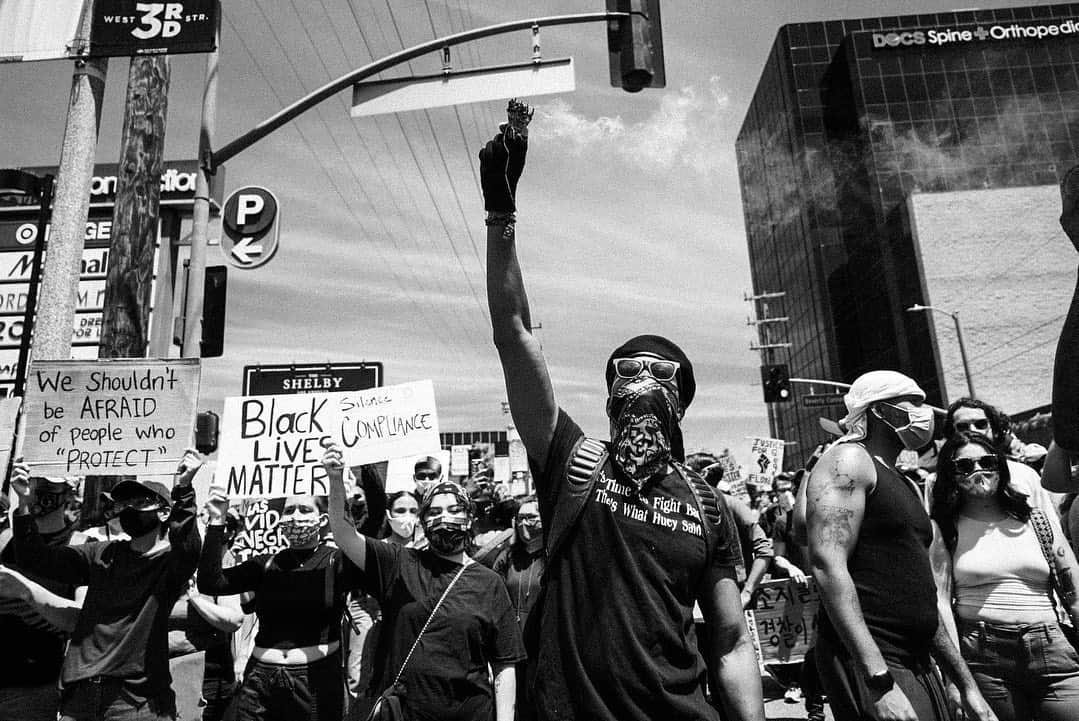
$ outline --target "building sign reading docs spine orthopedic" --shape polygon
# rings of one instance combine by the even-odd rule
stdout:
[[[199,359],[150,360],[144,358],[88,361],[34,361],[30,365],[24,402],[22,452],[34,476],[59,475],[171,475],[192,443],[200,378]]]
[[[346,464],[351,467],[406,456],[415,456],[440,446],[433,386],[429,380],[361,391],[225,398],[225,403],[215,484],[223,488],[230,497],[273,497],[304,494],[328,495],[328,487],[321,461],[323,439],[332,439],[343,447]]]
[[[280,224],[278,215],[279,205],[276,196],[269,190],[255,185],[236,190],[226,199],[222,212],[222,249],[228,261],[237,268],[248,269],[259,267],[269,261],[275,253],[279,242]]]

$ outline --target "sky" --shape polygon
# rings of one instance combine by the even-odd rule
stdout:
[[[575,57],[576,92],[535,98],[527,164],[518,191],[518,248],[534,322],[548,362],[558,403],[591,435],[606,435],[604,363],[611,349],[638,333],[661,333],[681,345],[693,362],[698,390],[684,421],[687,450],[732,448],[745,458],[748,438],[768,432],[747,301],[751,286],[734,142],[776,33],[784,23],[881,15],[881,2],[663,0],[662,11],[667,87],[630,94],[609,85],[605,29],[602,23],[542,29],[544,58]],[[220,411],[223,398],[241,393],[242,367],[256,363],[381,361],[387,384],[430,378],[435,384],[441,431],[504,429],[504,384],[491,337],[484,290],[484,230],[476,154],[506,115],[503,101],[352,120],[348,115],[351,93],[346,90],[232,159],[226,166],[225,193],[250,184],[272,189],[281,202],[280,249],[268,264],[253,270],[230,269],[225,355],[204,361],[200,408]],[[371,60],[451,32],[524,18],[604,10],[599,0],[224,0],[216,147],[220,147],[295,99]],[[0,167],[55,165],[59,160],[71,75],[69,61],[0,65]],[[195,158],[205,58],[173,56],[165,150],[166,159]],[[458,69],[528,61],[532,55],[529,31],[461,45],[451,58]],[[127,60],[111,59],[96,159],[102,163],[118,160]],[[940,0],[896,0],[886,5],[889,15],[967,8]],[[442,65],[437,53],[386,73],[385,78],[436,72]],[[210,248],[210,264],[225,262],[219,248]],[[984,1],[982,8],[1016,4]]]

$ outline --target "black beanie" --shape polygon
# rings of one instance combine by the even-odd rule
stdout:
[[[684,409],[688,408],[695,394],[696,386],[692,364],[681,348],[671,341],[663,337],[655,335],[640,335],[629,340],[613,351],[607,362],[606,369],[606,383],[609,391],[616,376],[613,362],[615,358],[629,357],[641,353],[649,353],[679,363],[679,371],[677,377],[680,400]]]

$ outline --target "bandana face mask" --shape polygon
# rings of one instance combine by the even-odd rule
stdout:
[[[614,427],[612,460],[630,481],[640,490],[648,480],[665,472],[671,457],[671,441],[678,418],[678,402],[670,389],[650,377],[641,376],[615,388],[609,403],[608,413]]]
[[[471,521],[464,515],[444,515],[434,518],[425,528],[425,534],[432,549],[439,553],[446,555],[452,555],[464,551],[470,540]]]
[[[293,518],[282,519],[278,526],[282,535],[291,547],[303,547],[307,545],[318,536],[320,529],[320,520],[316,517],[307,519]]]

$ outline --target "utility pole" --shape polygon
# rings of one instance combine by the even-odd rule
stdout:
[[[159,205],[170,72],[168,56],[132,56],[129,67],[113,223],[113,235],[110,243],[99,353],[100,358],[145,358],[147,343],[155,246],[158,234]],[[87,524],[101,523],[101,492],[110,490],[117,482],[131,477],[86,476],[84,492],[84,519]]]
[[[199,165],[196,178],[196,191],[192,209],[193,219],[184,309],[182,357],[201,357],[203,303],[204,299],[208,232],[210,188],[213,142],[216,120],[219,51],[216,49],[207,54],[202,112],[198,150]],[[220,46],[220,28],[218,28],[215,49]]]
[[[167,56],[134,56],[130,61],[113,225],[113,237],[110,245],[99,358],[138,358],[146,355],[155,249],[159,216],[159,204],[171,63]]]
[[[51,230],[40,290],[41,303],[34,324],[32,359],[67,359],[70,355],[78,285],[89,206],[90,189],[108,64],[107,58],[79,58],[75,63],[53,208]],[[76,40],[77,50],[84,53],[88,50],[91,20],[91,3],[86,4]]]

